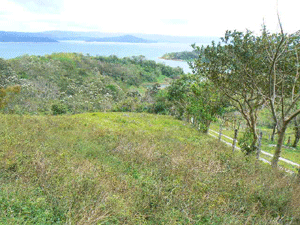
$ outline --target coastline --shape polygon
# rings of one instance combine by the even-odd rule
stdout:
[[[169,59],[161,57],[157,57],[160,59],[173,61],[186,62],[187,62],[187,61],[179,59]]]

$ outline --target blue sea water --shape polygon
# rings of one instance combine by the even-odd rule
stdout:
[[[147,59],[154,60],[157,62],[164,63],[170,66],[175,67],[179,66],[186,72],[191,72],[191,70],[186,62],[165,60],[159,59],[163,54],[172,52],[185,51],[192,51],[192,48],[189,43],[183,44],[185,43],[130,43],[96,42],[74,41],[59,41],[61,42],[49,43],[18,43],[14,42],[4,43],[0,43],[0,58],[8,59],[13,58],[27,54],[28,55],[42,55],[51,54],[57,52],[74,52],[79,53],[88,54],[92,56],[104,56],[115,55],[119,57],[126,57],[144,55]]]

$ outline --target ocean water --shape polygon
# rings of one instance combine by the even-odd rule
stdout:
[[[6,43],[0,43],[0,58],[8,59],[13,58],[27,54],[28,55],[44,55],[51,54],[57,52],[74,52],[79,53],[88,54],[92,56],[104,56],[115,55],[119,57],[126,57],[144,55],[147,59],[162,63],[174,67],[180,66],[186,73],[191,71],[191,70],[186,62],[165,60],[159,59],[163,54],[171,52],[186,51],[191,51],[193,50],[190,43],[133,43],[93,42],[75,41],[61,41],[56,43],[12,43],[14,42]]]

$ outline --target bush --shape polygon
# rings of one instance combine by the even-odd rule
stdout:
[[[51,107],[51,108],[53,115],[57,115],[66,114],[68,110],[67,109],[66,105],[63,104],[63,103],[59,103],[57,104],[53,104]]]
[[[252,145],[253,139],[252,133],[251,133],[248,128],[243,134],[242,138],[241,138],[238,140],[241,150],[247,155],[251,154],[253,151],[253,149],[251,145]]]

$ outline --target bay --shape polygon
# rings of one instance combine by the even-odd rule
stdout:
[[[163,54],[172,52],[187,51],[191,51],[193,50],[190,43],[128,43],[106,42],[96,42],[74,41],[59,41],[61,42],[49,43],[30,43],[14,42],[0,43],[0,58],[9,59],[24,55],[44,55],[61,52],[72,52],[81,53],[85,55],[98,56],[106,56],[115,55],[118,57],[127,57],[143,55],[147,58],[145,59],[153,60],[174,67],[180,66],[186,73],[191,72],[191,70],[186,62],[180,61],[173,61],[169,60],[159,59]]]

